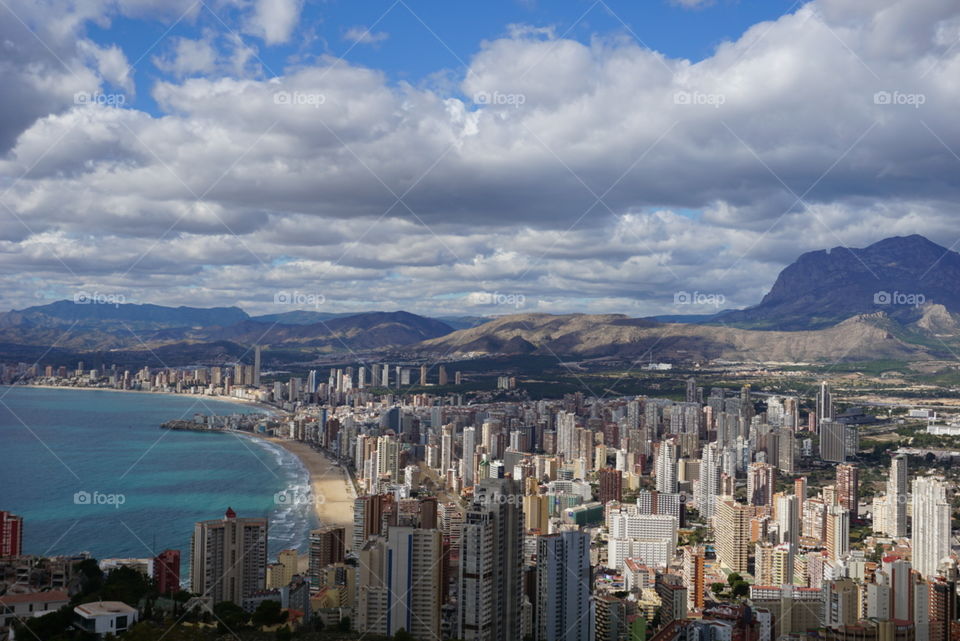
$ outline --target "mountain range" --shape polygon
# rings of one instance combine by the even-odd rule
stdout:
[[[199,308],[133,304],[100,304],[96,301],[61,301],[0,314],[0,358],[32,360],[45,353],[47,362],[95,352],[114,362],[146,362],[176,364],[226,362],[243,357],[254,343],[262,346],[278,362],[307,361],[322,355],[401,350],[426,357],[449,355],[545,355],[584,358],[613,356],[633,359],[699,361],[715,359],[792,362],[889,359],[925,359],[946,357],[960,337],[960,255],[917,235],[884,239],[863,249],[842,247],[805,253],[782,271],[771,289],[756,306],[709,315],[636,318],[613,314],[521,314],[492,318],[471,316],[430,318],[402,311],[341,314],[301,310],[252,317],[238,307]]]

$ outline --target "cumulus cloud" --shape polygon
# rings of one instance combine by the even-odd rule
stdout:
[[[273,45],[287,42],[291,36],[298,23],[302,6],[301,0],[256,0],[253,12],[248,21],[247,27],[249,31],[261,37],[269,45]]]
[[[343,39],[347,41],[359,44],[376,44],[384,41],[389,38],[389,33],[381,31],[376,32],[364,27],[357,26],[349,29],[343,34]]]
[[[756,25],[700,62],[671,58],[621,38],[598,35],[587,43],[561,38],[552,31],[516,25],[502,38],[482,44],[454,91],[392,83],[379,71],[330,58],[284,70],[278,78],[233,72],[198,41],[177,41],[157,55],[170,76],[151,87],[160,116],[108,105],[59,103],[52,83],[35,85],[49,94],[50,107],[10,104],[32,118],[0,164],[0,175],[25,175],[0,199],[17,217],[0,224],[0,281],[9,307],[35,302],[33,292],[63,293],[78,284],[142,291],[140,299],[173,304],[239,304],[256,311],[270,311],[273,291],[302,283],[320,291],[332,310],[402,307],[425,313],[496,313],[477,292],[522,293],[528,310],[622,312],[640,314],[712,311],[673,307],[674,291],[720,292],[731,307],[757,302],[780,268],[803,251],[846,244],[859,246],[893,234],[924,233],[945,245],[952,244],[960,185],[955,181],[960,130],[954,115],[960,71],[960,10],[951,0],[890,1],[881,11],[847,0],[816,0],[777,20]],[[99,64],[67,74],[70,89],[114,82]],[[38,50],[22,51],[46,63],[34,81],[55,77],[57,67]],[[296,18],[264,40],[268,45],[295,29]],[[43,283],[41,287],[17,277],[26,270]],[[238,47],[244,68],[256,54]]]

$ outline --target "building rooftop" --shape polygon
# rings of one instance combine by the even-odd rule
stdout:
[[[90,617],[101,616],[115,614],[131,614],[137,611],[136,609],[122,602],[112,601],[104,601],[100,602],[94,602],[80,605],[75,607],[74,611],[83,616]]]

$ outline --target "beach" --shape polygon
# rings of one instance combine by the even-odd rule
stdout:
[[[347,471],[306,443],[284,439],[262,437],[282,447],[297,457],[309,472],[312,492],[317,499],[314,503],[315,513],[322,526],[335,526],[344,527],[347,547],[352,539],[354,490]]]

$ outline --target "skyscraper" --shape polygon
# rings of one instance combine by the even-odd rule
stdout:
[[[17,556],[22,554],[22,544],[23,522],[23,518],[6,511],[0,511],[0,557],[7,556]]]
[[[897,537],[903,537],[907,535],[907,504],[908,458],[903,454],[894,456],[891,460],[891,464],[887,487],[886,521],[887,525],[887,535]]]
[[[762,462],[756,462],[749,465],[747,476],[747,502],[753,505],[772,507],[775,488],[776,472],[776,468],[772,465]]]
[[[252,381],[252,385],[255,387],[259,387],[260,383],[261,367],[261,348],[259,344],[254,347],[254,363]]]
[[[836,486],[839,504],[850,512],[850,518],[854,520],[858,519],[859,489],[859,471],[856,465],[850,464],[842,464],[837,466]]]
[[[700,472],[696,495],[697,507],[702,517],[707,518],[714,516],[716,509],[716,498],[719,494],[720,486],[720,476],[722,469],[722,462],[721,451],[715,442],[704,446],[700,463]]]
[[[230,601],[241,606],[243,599],[258,591],[265,589],[266,580],[268,520],[264,518],[238,518],[234,511],[228,508],[223,519],[204,521],[196,523],[192,539],[191,554],[191,592],[211,597],[213,602]]]
[[[837,561],[849,551],[850,527],[850,516],[848,511],[839,505],[833,505],[828,510],[826,518],[826,545],[829,557],[832,561]]]
[[[440,639],[440,623],[442,556],[442,537],[439,531],[407,527],[391,527],[386,538],[376,537],[368,541],[361,550],[358,568],[356,630],[365,634],[394,635],[402,628],[416,639]]]
[[[911,538],[912,556],[912,565],[924,578],[930,579],[937,575],[941,560],[950,556],[951,514],[950,504],[947,498],[945,482],[939,478],[926,476],[914,479],[912,483],[912,512],[913,524]]]
[[[621,471],[608,467],[599,470],[599,501],[604,504],[610,501],[621,501],[622,497],[622,475]]]
[[[477,486],[473,501],[466,511],[460,536],[460,558],[459,597],[457,619],[458,638],[467,641],[513,641],[522,638],[521,622],[523,554],[523,521],[521,489],[518,483],[511,479],[482,479]]]
[[[476,427],[467,427],[463,429],[462,453],[464,486],[467,487],[473,486],[475,481],[475,466],[474,459],[476,447]]]
[[[816,417],[819,424],[825,420],[832,420],[834,417],[832,395],[826,381],[820,383],[816,398]]]
[[[590,597],[591,593],[590,534],[582,531],[565,531],[560,533],[538,537],[536,580],[537,598],[534,629],[535,638],[541,641],[577,641],[589,638],[594,626]]]
[[[717,501],[717,511],[715,517],[715,526],[716,550],[717,558],[726,566],[735,572],[748,572],[750,538],[750,521],[754,514],[754,508],[748,505],[738,504],[731,496]]]
[[[820,456],[823,461],[840,463],[845,461],[847,457],[847,426],[832,419],[824,419],[819,422],[820,448]]]
[[[321,572],[326,566],[336,563],[343,563],[345,555],[345,528],[341,527],[328,526],[323,528],[312,530],[309,537],[310,548],[309,553],[309,575],[314,586],[319,585],[317,582]]]
[[[672,439],[662,440],[659,446],[655,463],[656,485],[656,491],[666,493],[676,493],[678,488],[678,474],[677,451],[676,442]]]

